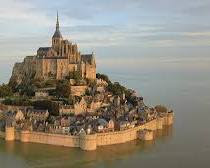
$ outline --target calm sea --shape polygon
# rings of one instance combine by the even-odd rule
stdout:
[[[119,81],[128,87],[136,89],[139,94],[143,95],[147,104],[155,105],[156,104],[164,104],[175,110],[175,122],[173,126],[166,128],[162,131],[157,133],[157,137],[155,141],[148,143],[141,142],[137,140],[125,144],[112,146],[102,147],[93,152],[84,152],[79,149],[75,149],[38,144],[25,144],[17,142],[6,142],[0,139],[0,168],[73,168],[77,167],[94,168],[132,168],[138,167],[151,168],[157,167],[164,168],[187,168],[210,167],[210,131],[209,127],[210,123],[210,68],[198,68],[176,67],[170,68],[170,66],[155,68],[150,67],[144,68],[139,67],[134,70],[129,70],[121,68],[102,68],[99,70],[108,74],[114,81]]]

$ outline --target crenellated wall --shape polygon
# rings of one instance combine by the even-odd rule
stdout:
[[[5,140],[11,141],[12,140],[19,140],[22,142],[30,142],[47,144],[54,145],[70,147],[79,147],[83,150],[87,150],[88,151],[92,150],[96,150],[97,146],[101,146],[108,145],[124,143],[130,141],[134,140],[138,138],[145,140],[150,140],[154,137],[152,131],[162,129],[164,125],[169,125],[173,124],[173,113],[169,113],[168,115],[162,118],[158,118],[144,124],[127,130],[104,133],[93,134],[91,135],[81,134],[78,136],[74,136],[55,134],[43,133],[39,132],[21,131],[17,131],[12,127],[6,128],[5,136]],[[140,132],[143,130],[152,130],[150,131],[146,131],[145,134],[141,134],[145,137],[140,137]]]

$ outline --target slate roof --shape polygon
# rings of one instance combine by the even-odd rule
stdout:
[[[53,38],[62,38],[61,32],[58,30],[56,30],[53,36]]]
[[[47,52],[48,51],[52,48],[50,47],[41,47],[37,50],[40,51]]]
[[[101,118],[100,117],[97,121],[98,125],[101,125],[106,126],[108,123],[105,119]]]
[[[94,55],[92,54],[84,54],[86,55],[81,55],[81,60],[85,63],[93,64],[92,63],[92,62],[94,59]]]

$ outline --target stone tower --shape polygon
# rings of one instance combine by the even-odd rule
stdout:
[[[57,11],[57,16],[56,29],[54,34],[52,38],[52,48],[57,52],[57,56],[60,56],[61,52],[61,43],[63,39],[61,33],[59,29],[59,22],[58,13]]]

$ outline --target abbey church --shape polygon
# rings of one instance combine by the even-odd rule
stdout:
[[[62,35],[60,31],[58,13],[57,15],[56,29],[52,38],[52,47],[41,47],[37,50],[37,54],[34,56],[30,56],[26,57],[22,63],[16,63],[14,67],[13,72],[11,79],[15,79],[18,85],[23,82],[24,78],[28,77],[36,79],[45,80],[54,78],[58,80],[63,79],[68,76],[70,72],[79,71],[82,78],[87,79],[96,79],[96,66],[94,54],[95,53],[82,55],[78,49],[77,44],[73,44],[73,43],[67,40],[63,39]]]

